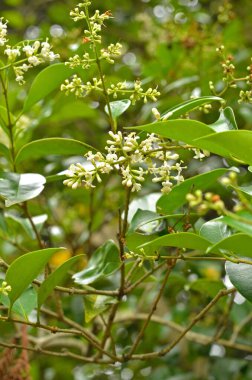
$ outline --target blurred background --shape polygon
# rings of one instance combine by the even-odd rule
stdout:
[[[125,80],[130,82],[138,78],[143,81],[144,86],[158,87],[161,95],[157,103],[144,105],[140,102],[128,110],[119,120],[119,128],[153,122],[151,110],[154,105],[162,113],[171,107],[194,96],[210,95],[209,81],[213,81],[217,90],[223,89],[221,60],[215,49],[224,44],[227,54],[233,55],[237,76],[246,77],[252,54],[252,0],[227,1],[223,0],[133,0],[107,1],[93,0],[92,9],[110,10],[114,18],[110,19],[103,31],[104,44],[119,42],[123,44],[123,57],[113,66],[105,63],[103,67],[107,83]],[[214,344],[210,347],[184,341],[166,357],[145,363],[139,362],[128,365],[105,368],[47,357],[34,357],[31,363],[34,380],[83,380],[87,379],[134,380],[148,379],[155,380],[252,380],[251,355],[225,349]],[[108,238],[115,236],[117,211],[114,205],[122,202],[123,196],[118,182],[109,180],[97,190],[95,196],[96,209],[93,215],[93,239],[87,248],[87,232],[89,221],[90,192],[82,189],[75,191],[69,190],[59,182],[50,184],[38,200],[29,203],[33,215],[48,214],[42,236],[50,246],[67,246],[69,256],[94,249]],[[58,92],[33,107],[31,112],[20,119],[21,140],[56,136],[74,138],[102,149],[107,138],[108,121],[104,111],[104,101],[95,94],[81,100]],[[32,40],[49,38],[55,52],[60,54],[62,62],[70,57],[85,50],[82,40],[84,27],[70,19],[69,12],[77,4],[72,0],[0,0],[0,15],[8,20],[9,37],[14,43],[24,39]],[[175,273],[166,296],[170,306],[169,317],[178,323],[182,323],[188,317],[189,309],[199,307],[207,289],[196,288],[190,295],[185,290],[186,278],[193,274],[206,280],[221,280],[224,269],[218,265],[207,265],[203,263],[195,267],[191,264],[181,266],[180,273]],[[247,86],[242,82],[237,89],[229,89],[225,95],[226,103],[233,108],[240,128],[251,129],[251,104],[238,103],[239,91]],[[65,158],[53,156],[36,162],[36,171],[47,176],[53,175],[67,168],[71,162],[76,162],[76,158]],[[10,103],[13,114],[18,114],[34,77],[34,70],[30,70],[25,87],[20,88],[14,79],[11,84]],[[188,176],[226,165],[223,159],[213,157],[204,164],[200,162],[189,165]],[[250,304],[239,298],[232,308],[231,322],[237,324],[252,312]],[[21,225],[11,225],[12,233],[19,237],[19,242],[31,250],[35,248],[35,244],[30,237],[25,235]],[[198,111],[191,116],[208,123],[218,120],[218,103],[208,114]],[[151,324],[150,332],[145,343],[151,347],[156,339],[162,341],[163,327]],[[65,305],[71,317],[79,319],[83,312],[76,297]],[[7,260],[20,254],[16,248],[0,238],[0,248]],[[121,328],[117,333],[122,345],[127,345],[130,336],[136,332]],[[221,305],[203,326],[204,334],[222,312]],[[252,338],[251,323],[244,327],[243,336],[246,341]],[[157,191],[156,185],[149,183],[141,196]],[[87,81],[97,74],[91,69],[82,74]],[[24,172],[34,171],[34,162],[25,162]],[[7,336],[10,331],[6,328],[0,331],[1,335]],[[137,301],[133,298],[128,304],[134,309]],[[146,303],[153,295],[150,288],[146,296]],[[167,305],[160,305],[163,310],[167,313]],[[184,156],[185,160],[190,161],[190,156]]]

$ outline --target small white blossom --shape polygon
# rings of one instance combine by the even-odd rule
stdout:
[[[8,56],[9,61],[13,62],[15,61],[17,57],[21,55],[20,51],[20,47],[12,48],[10,47],[12,46],[7,45],[5,51],[4,49],[4,53]]]
[[[0,46],[4,46],[7,41],[6,37],[7,35],[7,25],[8,21],[4,22],[2,17],[1,19],[0,17]]]
[[[202,152],[201,150],[196,148],[192,148],[192,152],[193,151],[195,155],[192,157],[195,159],[203,160],[202,159],[209,156],[209,152],[204,150]]]
[[[40,59],[36,56],[31,56],[28,58],[28,62],[33,66],[37,66],[42,62],[41,59]]]

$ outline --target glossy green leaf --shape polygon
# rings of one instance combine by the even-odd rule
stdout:
[[[99,295],[88,295],[84,296],[84,302],[85,322],[87,323],[89,322],[97,316],[104,312],[110,305],[115,303],[118,301],[114,298],[109,296]]]
[[[252,185],[244,186],[236,186],[230,185],[230,187],[231,187],[235,190],[237,190],[242,192],[247,195],[252,196]]]
[[[209,125],[214,131],[219,132],[227,131],[232,130],[236,130],[238,129],[234,114],[234,113],[231,107],[226,107],[225,109],[220,111],[220,115],[218,120],[214,123],[210,125]]]
[[[207,150],[218,155],[235,159],[242,161],[247,164],[252,165],[252,131],[244,130],[233,130],[231,131],[226,131],[218,133],[211,134],[208,136],[197,138],[194,140],[193,144],[199,148]]]
[[[18,173],[0,173],[0,196],[5,199],[5,204],[7,208],[15,204],[23,202],[32,199],[36,197],[43,191],[46,180],[42,175],[34,173],[16,174]]]
[[[140,248],[150,247],[154,250],[161,247],[175,247],[182,248],[195,249],[199,250],[206,251],[210,244],[210,242],[202,237],[198,235],[192,233],[186,232],[182,232],[178,233],[174,233],[163,236],[151,241],[141,245]]]
[[[218,242],[211,247],[209,248],[208,253],[220,253],[222,249],[223,250],[230,254],[235,253],[236,255],[243,256],[252,257],[252,236],[247,235],[243,233],[238,233],[233,235],[232,235]]]
[[[83,155],[89,150],[94,148],[82,142],[73,139],[61,138],[44,138],[46,139],[36,140],[31,142],[25,145],[21,148],[17,154],[16,159],[16,164],[19,164],[25,160],[34,159],[32,160],[46,157],[49,155]]]
[[[141,233],[131,233],[126,235],[126,246],[129,251],[137,252],[142,245],[153,241],[157,238],[158,235],[154,234],[150,235],[145,235]],[[148,247],[145,248],[145,253],[150,254],[152,253],[152,248],[150,245],[150,248]]]
[[[240,263],[238,264],[232,263],[234,262],[227,261],[225,267],[226,267],[226,271],[228,275],[231,282],[234,286],[245,298],[251,302],[252,302],[252,280],[251,282],[252,274],[252,265],[247,264]],[[251,264],[252,264],[252,260],[251,259]]]
[[[85,285],[91,284],[99,279],[109,276],[113,273],[119,268],[121,263],[119,256],[119,251],[117,246],[113,240],[109,240],[105,243],[94,252],[86,268],[80,272],[76,273],[73,277],[76,283],[80,284]]]
[[[204,279],[199,279],[195,281],[190,285],[190,289],[200,293],[204,295],[206,295],[212,298],[216,296],[219,291],[224,288],[223,282],[214,280]]]
[[[185,114],[194,110],[204,105],[205,104],[210,103],[214,101],[222,102],[223,100],[222,98],[215,96],[204,96],[197,98],[188,100],[182,103],[171,108],[163,114],[162,113],[161,119],[175,119],[180,117]]]
[[[35,239],[36,237],[30,221],[28,218],[23,218],[18,216],[18,215],[10,213],[6,213],[5,216],[7,221],[10,221],[18,224],[27,234],[30,238]],[[38,231],[39,231],[39,233],[48,217],[46,214],[36,216],[32,217],[32,220]]]
[[[33,105],[39,101],[43,99],[53,91],[56,89],[60,89],[60,85],[69,77],[75,72],[63,63],[57,63],[47,67],[38,74],[34,80],[32,84],[29,92],[26,98],[23,110],[24,113],[30,110]]]
[[[62,284],[67,276],[69,271],[71,268],[83,255],[78,255],[73,257],[66,261],[61,265],[46,278],[38,290],[38,310],[53,291],[55,287]]]
[[[200,235],[209,241],[214,244],[224,239],[230,235],[230,232],[226,225],[221,222],[220,220],[216,219],[207,222],[203,224],[199,232]]]
[[[28,317],[31,312],[36,308],[37,302],[37,293],[34,288],[31,287],[25,291],[14,303],[12,307],[12,313],[16,314],[22,317],[23,319],[28,320]],[[10,306],[10,299],[6,296],[2,294],[0,294],[0,303],[9,308]]]
[[[131,101],[127,99],[123,99],[125,100],[120,100],[111,102],[109,103],[110,105],[111,112],[113,119],[116,119],[128,109],[131,103]],[[109,115],[108,107],[106,104],[105,108],[105,112]]]
[[[162,222],[163,221],[159,219],[160,215],[154,212],[146,210],[138,209],[132,219],[128,229],[128,234],[136,231],[139,230],[146,233],[156,232],[161,229],[160,228],[160,222]]]
[[[242,232],[251,236],[252,236],[252,216],[250,213],[246,212],[242,212],[236,215],[242,217],[242,221],[231,217],[232,216],[225,216],[221,218],[221,221],[234,229],[240,232]],[[247,222],[248,220],[248,224]]]
[[[213,130],[207,125],[203,123],[194,120],[184,119],[180,119],[176,120],[170,120],[159,122],[149,124],[140,126],[125,128],[128,129],[133,129],[143,131],[150,133],[154,133],[161,136],[194,145],[194,140],[198,139],[198,138],[212,134]]]
[[[173,212],[179,207],[186,203],[186,194],[191,192],[197,189],[205,190],[215,183],[218,178],[223,175],[229,170],[225,169],[217,169],[212,171],[195,176],[186,180],[180,184],[173,187],[170,193],[162,195],[157,202],[157,208],[158,212],[167,213]]]
[[[11,291],[8,295],[10,300],[10,308],[13,304],[16,301],[32,282],[39,274],[43,269],[53,254],[63,249],[61,248],[49,248],[46,249],[30,252],[19,257],[14,261],[12,262],[7,271],[5,280],[11,287]]]
[[[147,211],[156,212],[156,203],[159,198],[160,198],[161,194],[156,192],[157,193],[152,193],[133,199],[130,203],[128,215],[128,222],[130,223],[132,219],[136,213],[138,209],[141,209]]]

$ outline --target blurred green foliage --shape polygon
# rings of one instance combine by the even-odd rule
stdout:
[[[251,63],[252,49],[252,4],[250,0],[231,1],[221,0],[138,0],[102,1],[94,0],[91,8],[103,11],[111,10],[113,18],[104,30],[105,43],[113,43],[115,38],[123,44],[124,53],[121,62],[116,62],[114,67],[104,64],[104,72],[109,82],[123,80],[132,81],[139,78],[153,87],[158,86],[161,96],[155,105],[161,113],[191,97],[211,95],[208,81],[214,81],[217,90],[222,90],[223,69],[216,48],[225,44],[226,51],[234,57],[237,75],[241,77],[247,74],[246,69]],[[37,355],[31,356],[32,379],[57,380],[109,379],[114,380],[148,379],[157,380],[250,380],[252,376],[251,354],[213,344],[204,346],[184,339],[169,355],[163,358],[142,362],[138,361],[128,364],[108,366],[78,363],[74,360],[68,360]],[[123,191],[117,179],[108,177],[93,194],[84,189],[70,190],[60,182],[50,182],[38,199],[28,202],[31,215],[48,215],[41,233],[43,238],[50,246],[66,246],[72,254],[90,253],[110,238],[116,239],[116,227],[117,210],[123,202]],[[98,148],[103,147],[107,137],[108,125],[104,100],[93,95],[78,101],[74,96],[67,97],[56,89],[34,106],[20,122],[20,142],[52,137],[61,137],[79,140]],[[35,39],[51,37],[54,50],[59,53],[63,62],[76,53],[83,52],[82,31],[69,17],[69,10],[76,4],[71,0],[2,0],[0,4],[0,14],[9,20],[10,38],[14,43],[22,39]],[[221,264],[200,262],[194,263],[180,262],[174,272],[161,304],[159,313],[163,316],[185,326],[190,318],[190,310],[196,313],[222,285],[224,272]],[[37,249],[37,242],[31,238],[32,231],[23,233],[23,222],[8,219],[6,226],[0,211],[0,227],[9,231],[7,235],[18,239],[0,239],[0,247],[3,258],[8,262],[19,255],[20,245],[30,251]],[[27,160],[22,163],[22,172],[36,172],[49,177],[66,170],[70,163],[76,162],[75,158],[50,154],[35,160]],[[245,86],[242,82],[237,89],[229,89],[224,96],[228,105],[233,108],[239,128],[251,130],[251,104],[238,104],[239,92]],[[149,123],[154,120],[151,111],[153,104],[137,104],[125,112],[119,119],[119,128]],[[137,290],[122,309],[126,316],[128,309],[147,311],[155,292],[154,279],[150,279],[143,288]],[[226,160],[216,156],[211,157],[205,162],[190,163],[190,154],[181,151],[184,161],[189,161],[187,177],[227,166]],[[231,312],[231,316],[223,336],[227,337],[234,326],[238,325],[252,312],[251,305],[243,299],[237,298]],[[15,116],[21,111],[34,75],[29,73],[27,83],[22,89],[13,81],[10,88],[10,106]],[[141,349],[158,349],[160,344],[166,342],[167,327],[152,322]],[[220,302],[198,326],[194,331],[212,336],[226,306]],[[116,338],[120,343],[119,350],[123,351],[130,345],[138,327],[137,323],[117,329]],[[71,303],[63,297],[62,302],[67,315],[83,323],[83,306],[78,297],[73,297]],[[208,124],[215,122],[219,118],[218,106],[214,103],[212,112],[207,114],[198,110],[192,113],[193,117]],[[247,323],[241,331],[239,343],[250,341],[252,336],[251,323]],[[224,193],[223,188],[216,182],[210,188],[222,195],[227,202],[231,202],[231,190]],[[0,323],[0,335],[6,339],[12,335],[11,325]],[[159,190],[151,181],[141,194],[142,198]],[[98,288],[112,289],[114,284],[107,279],[101,279]],[[248,175],[241,165],[241,184],[247,182]],[[93,77],[92,69],[82,74],[86,81]],[[177,225],[178,231],[181,225],[172,218],[165,227]],[[93,239],[89,242],[87,232],[91,224]],[[199,282],[189,289],[188,285],[193,278]],[[90,211],[90,199],[93,195],[95,206]],[[2,158],[0,164],[5,169],[7,164]]]

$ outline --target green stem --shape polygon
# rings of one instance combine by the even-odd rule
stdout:
[[[93,41],[94,52],[95,54],[95,59],[97,66],[99,74],[102,84],[103,92],[105,99],[106,105],[107,105],[110,122],[111,129],[115,134],[117,130],[116,124],[113,117],[110,105],[109,96],[107,91],[103,73],[102,70],[99,56],[97,47],[95,42]],[[88,8],[86,5],[85,10],[86,19],[89,30],[91,34],[93,33],[93,29],[91,24],[90,21]]]
[[[11,155],[13,168],[13,171],[16,172],[15,159],[15,151],[14,142],[13,125],[11,119],[10,107],[9,106],[8,93],[7,82],[6,84],[1,74],[0,76],[0,80],[2,84],[3,94],[5,102],[6,107],[8,124],[7,126],[9,130],[10,144]]]

